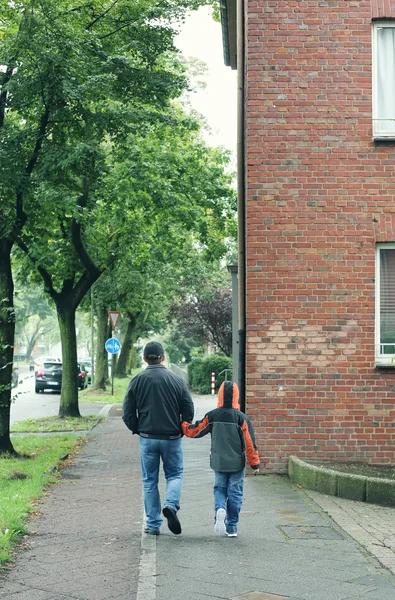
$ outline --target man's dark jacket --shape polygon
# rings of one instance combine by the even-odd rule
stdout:
[[[171,372],[162,364],[147,366],[145,370],[134,377],[129,384],[123,404],[122,418],[126,425],[133,433],[137,433],[141,436],[159,439],[173,439],[181,437],[182,433],[181,426],[181,421],[191,421],[194,414],[194,405],[186,384],[182,379]]]

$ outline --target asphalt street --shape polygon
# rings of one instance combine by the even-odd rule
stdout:
[[[29,372],[26,366],[19,369],[19,382],[17,387],[13,389],[13,401],[11,405],[10,422],[11,425],[19,421],[30,418],[38,418],[58,415],[60,399],[60,393],[47,390],[42,393],[36,393],[34,390],[35,381],[33,372]],[[91,403],[79,402],[79,408],[82,415],[93,414],[97,414],[104,405],[99,403]]]

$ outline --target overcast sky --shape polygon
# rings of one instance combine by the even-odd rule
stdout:
[[[223,60],[222,37],[221,25],[213,21],[208,7],[202,7],[199,11],[191,13],[185,24],[181,26],[181,33],[177,36],[176,43],[185,57],[193,56],[203,61],[208,65],[208,75],[205,79],[207,85],[206,89],[193,94],[191,100],[193,107],[205,116],[213,132],[208,141],[212,146],[222,145],[236,153],[236,105],[237,91],[236,72],[225,66]]]

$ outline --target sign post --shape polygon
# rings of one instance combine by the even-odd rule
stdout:
[[[117,354],[120,348],[120,344],[118,340],[114,336],[115,329],[120,316],[120,311],[108,311],[108,313],[113,330],[112,335],[112,339],[116,340],[119,345],[118,350],[114,351],[106,350],[112,354],[111,366],[112,386],[112,396],[114,391],[114,382],[115,360],[115,354]],[[107,348],[107,342],[111,340],[107,340],[106,346]],[[115,346],[110,346],[113,348]]]
[[[115,355],[120,351],[121,345],[118,339],[114,337],[108,339],[105,343],[105,348],[108,353],[112,354],[112,367],[111,371],[112,381],[112,396],[114,393],[114,359]]]

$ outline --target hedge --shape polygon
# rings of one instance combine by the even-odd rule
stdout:
[[[226,369],[232,369],[232,359],[224,355],[218,354],[213,354],[201,359],[195,360],[188,365],[188,384],[191,389],[202,394],[207,394],[211,393],[211,374],[215,372],[215,391],[217,392],[220,386],[225,379],[225,373],[221,373]],[[228,371],[227,378],[230,381],[232,373]]]

